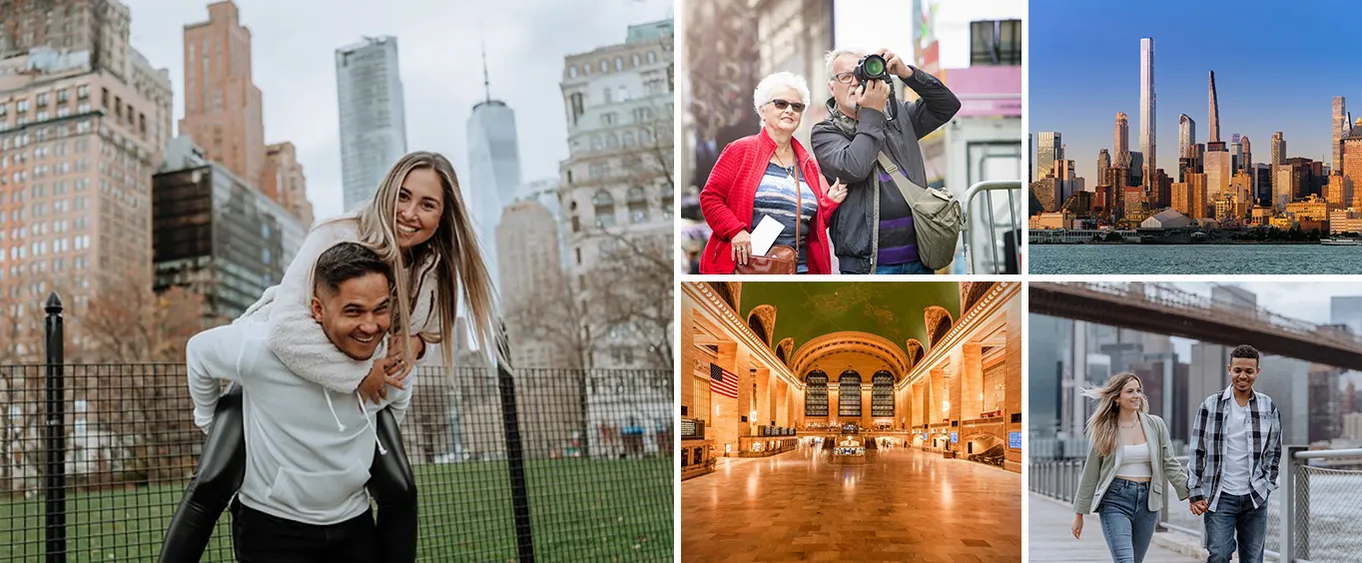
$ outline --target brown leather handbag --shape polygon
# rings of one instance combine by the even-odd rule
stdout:
[[[798,262],[801,233],[802,211],[802,189],[800,185],[800,171],[796,161],[794,179],[797,203],[796,216],[796,243],[794,248],[784,245],[773,245],[767,254],[758,256],[749,256],[747,265],[735,265],[735,274],[749,275],[768,274],[774,275],[796,274]]]

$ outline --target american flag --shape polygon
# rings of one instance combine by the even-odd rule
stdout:
[[[725,370],[716,364],[711,363],[710,370],[710,387],[712,392],[736,399],[738,391],[736,375]]]

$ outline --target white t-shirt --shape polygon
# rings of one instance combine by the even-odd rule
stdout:
[[[1248,406],[1240,406],[1236,400],[1231,399],[1230,408],[1226,414],[1223,431],[1224,435],[1224,458],[1222,462],[1222,477],[1220,483],[1221,494],[1245,495],[1250,492],[1250,481],[1252,462],[1252,449],[1251,414]]]

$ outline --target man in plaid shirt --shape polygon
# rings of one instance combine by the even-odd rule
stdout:
[[[1280,440],[1281,427],[1277,408],[1268,396],[1254,391],[1253,386],[1259,373],[1259,351],[1245,344],[1233,350],[1228,371],[1231,383],[1223,392],[1210,396],[1201,404],[1195,420],[1189,448],[1188,484],[1192,513],[1204,516],[1209,563],[1229,563],[1237,545],[1240,563],[1262,563],[1265,544],[1268,495],[1276,488],[1281,447]]]

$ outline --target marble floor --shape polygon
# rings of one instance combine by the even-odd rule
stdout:
[[[1019,474],[965,460],[954,460],[916,450],[885,450],[866,465],[843,465],[828,463],[828,454],[807,447],[768,458],[722,460],[715,473],[681,482],[681,561],[769,562],[782,561],[889,561],[967,563],[1021,562],[1022,481]]]

